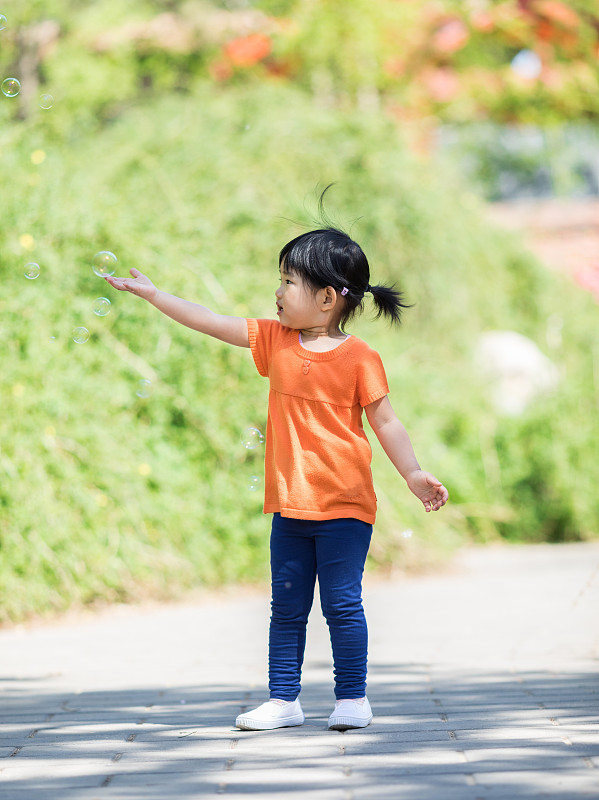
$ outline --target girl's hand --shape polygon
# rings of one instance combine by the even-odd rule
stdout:
[[[430,473],[420,470],[416,470],[408,475],[406,479],[409,488],[422,502],[426,512],[435,511],[439,510],[448,500],[448,490]]]
[[[106,276],[105,279],[114,288],[120,291],[127,291],[148,301],[153,300],[158,291],[150,279],[138,270],[134,268],[130,270],[133,279],[121,277],[110,277]]]

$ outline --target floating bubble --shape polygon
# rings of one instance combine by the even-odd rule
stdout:
[[[99,297],[94,301],[93,312],[98,316],[106,316],[110,312],[111,308],[111,303],[109,299],[105,297]]]
[[[34,165],[40,165],[44,161],[46,157],[46,152],[40,149],[37,149],[32,152],[30,157],[31,161]]]
[[[261,481],[259,476],[253,475],[248,480],[247,486],[250,491],[257,491],[260,487]]]
[[[39,101],[39,105],[42,109],[46,110],[52,108],[54,101],[54,97],[50,94],[41,94]]]
[[[24,271],[24,275],[27,279],[32,280],[36,279],[40,273],[40,268],[38,264],[33,262],[30,262],[25,265]]]
[[[7,26],[7,18],[2,14],[0,14],[0,31],[4,30]]]
[[[143,379],[138,382],[138,385],[136,390],[136,394],[140,399],[145,399],[149,398],[152,392],[152,385],[150,380]]]
[[[413,534],[413,530],[409,528],[404,530],[401,534],[403,538],[411,538]]]
[[[111,251],[100,251],[94,255],[92,263],[94,273],[99,277],[112,276],[116,270],[117,258]]]
[[[7,97],[14,97],[18,95],[20,91],[21,87],[19,80],[15,78],[7,78],[2,82],[1,89],[3,94]]]
[[[247,428],[243,433],[241,439],[243,446],[247,449],[253,449],[264,443],[264,436],[259,429],[251,427],[253,428]]]
[[[290,581],[286,581],[284,585],[286,589],[291,589],[292,587],[292,582]]]
[[[88,342],[89,336],[89,332],[87,328],[81,326],[73,329],[73,341],[80,344]]]

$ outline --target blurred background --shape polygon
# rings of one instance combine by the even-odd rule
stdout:
[[[140,0],[132,5],[114,0],[5,0],[0,5],[0,276],[1,407],[0,422],[0,622],[86,605],[174,597],[195,586],[267,579],[269,519],[261,514],[263,443],[250,429],[265,430],[267,391],[247,352],[210,340],[171,322],[135,297],[115,293],[93,268],[95,253],[112,252],[120,275],[137,266],[164,289],[230,314],[273,318],[279,248],[293,236],[316,225],[317,197],[328,183],[327,212],[365,248],[375,281],[396,280],[414,305],[399,332],[364,316],[350,329],[380,351],[388,372],[393,406],[411,434],[420,462],[448,485],[451,503],[439,514],[426,516],[373,440],[379,512],[369,566],[385,572],[432,568],[463,543],[576,541],[597,537],[599,529],[599,334],[599,11],[596,0],[232,0]]]

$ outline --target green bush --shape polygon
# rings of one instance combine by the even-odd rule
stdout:
[[[267,383],[256,374],[249,351],[232,348],[176,325],[136,298],[115,292],[90,270],[93,253],[107,248],[117,254],[122,272],[136,266],[147,272],[160,287],[233,315],[273,316],[278,251],[284,242],[311,224],[319,189],[336,180],[327,209],[366,248],[374,280],[398,279],[414,306],[399,333],[363,318],[352,329],[381,352],[390,379],[392,404],[410,432],[421,462],[448,484],[452,501],[439,515],[425,515],[374,441],[374,477],[381,507],[370,561],[381,566],[428,562],[463,540],[564,541],[594,536],[599,518],[596,457],[598,348],[592,333],[597,311],[589,297],[537,265],[515,241],[483,224],[477,202],[460,188],[447,167],[417,162],[404,147],[394,125],[382,116],[317,110],[303,94],[278,84],[223,90],[199,83],[190,97],[169,96],[129,110],[97,131],[80,130],[60,105],[23,123],[5,123],[0,138],[2,196],[0,334],[3,345],[2,414],[0,420],[0,589],[3,620],[99,601],[172,596],[192,585],[266,578],[269,520],[261,514],[261,495],[246,488],[250,477],[262,474],[261,452],[243,449],[239,438],[247,426],[265,427]],[[473,348],[481,330],[512,329],[532,337],[563,371],[559,388],[516,418],[497,417],[474,365]],[[112,300],[112,313],[100,319],[92,313],[93,300],[103,294]],[[549,317],[562,320],[562,344],[546,337]],[[25,261],[39,262],[41,274],[34,282],[22,277]],[[91,333],[87,344],[73,343],[71,329],[84,324]],[[140,378],[152,381],[153,395],[139,399],[135,391]]]

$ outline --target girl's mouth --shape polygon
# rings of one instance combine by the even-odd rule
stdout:
[[[283,312],[283,308],[277,302],[277,315],[281,315]]]

